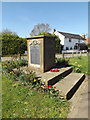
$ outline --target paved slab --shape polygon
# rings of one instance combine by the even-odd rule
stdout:
[[[64,95],[66,98],[66,99],[70,99],[72,96],[76,91],[84,79],[85,77],[86,76],[82,73],[72,73],[70,74],[63,79],[59,81],[59,82],[54,85],[55,87],[56,85],[56,89],[59,90],[60,94]]]

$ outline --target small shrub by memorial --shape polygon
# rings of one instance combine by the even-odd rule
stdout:
[[[47,92],[49,96],[51,96],[55,97],[60,98],[59,93],[59,91],[55,89],[57,88],[54,86],[48,85],[50,86],[48,86],[44,84],[42,84],[41,87],[41,91],[45,92],[43,93]]]
[[[80,57],[69,58],[69,65],[73,67],[74,72],[80,73],[84,73],[88,75],[90,75],[90,73],[88,71],[88,56],[78,56]],[[67,59],[68,59],[68,58],[67,57]]]
[[[76,62],[72,64],[73,71],[77,73],[81,73],[81,65],[77,64],[77,62]]]
[[[27,60],[23,59],[14,61],[14,59],[10,61],[6,60],[7,61],[2,62],[2,66],[3,70],[9,73],[9,72],[13,71],[14,68],[19,68],[21,66],[26,66],[28,64]]]
[[[71,66],[72,67],[74,72],[79,73],[84,73],[89,75],[90,73],[88,71],[88,57],[86,56],[78,56],[78,57],[64,58],[56,58],[56,65],[61,67],[62,65],[62,67]]]
[[[55,62],[56,60],[56,66],[69,66],[69,59],[61,58],[56,58]]]

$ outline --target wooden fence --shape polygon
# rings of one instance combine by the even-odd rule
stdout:
[[[68,53],[56,54],[56,57],[59,58],[65,58],[70,57],[83,56],[88,56],[88,52],[82,53],[84,52],[80,52],[76,53],[72,52],[73,53]]]

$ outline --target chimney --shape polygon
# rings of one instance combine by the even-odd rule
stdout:
[[[85,40],[85,34],[84,34],[82,36]]]
[[[54,33],[56,30],[57,29],[54,29]]]

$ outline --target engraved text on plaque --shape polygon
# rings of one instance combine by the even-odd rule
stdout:
[[[30,54],[31,64],[35,64],[40,65],[40,45],[36,45],[34,46],[30,46]]]

